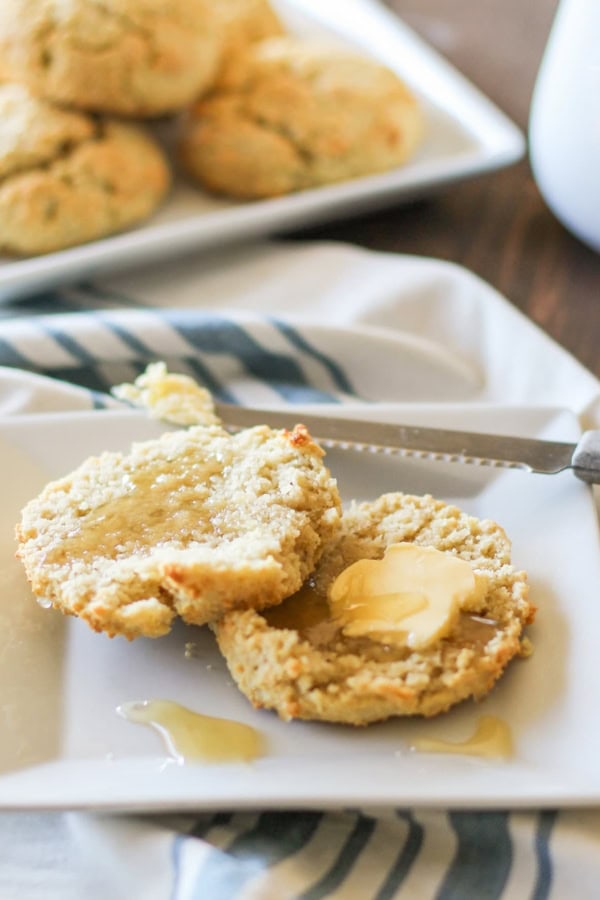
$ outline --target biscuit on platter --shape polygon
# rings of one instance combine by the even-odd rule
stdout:
[[[95,629],[113,635],[157,637],[168,632],[176,616],[198,626],[232,609],[271,606],[298,589],[316,565],[325,540],[330,539],[338,526],[340,507],[337,486],[323,462],[323,452],[301,425],[291,432],[260,426],[231,435],[216,424],[164,433],[160,438],[133,445],[129,453],[107,453],[89,459],[71,474],[53,482],[25,507],[17,528],[18,552],[35,595],[67,614],[79,616]]]
[[[214,80],[222,49],[222,31],[218,14],[219,3],[203,0],[106,0],[100,3],[89,0],[3,0],[0,4],[0,76],[27,84],[34,93],[56,102],[86,110],[136,117],[157,116],[180,109],[195,99]]]
[[[224,29],[224,41],[221,65],[234,58],[252,44],[269,38],[285,34],[285,27],[268,0],[221,0],[219,7]]]
[[[418,145],[423,131],[422,115],[415,97],[392,71],[378,63],[345,48],[288,37],[275,37],[250,46],[245,53],[234,56],[224,68],[213,91],[192,108],[182,130],[179,149],[183,167],[209,191],[244,199],[275,196],[392,169],[405,163]]]
[[[283,719],[306,719],[361,725],[395,716],[419,715],[433,716],[469,697],[480,698],[488,693],[512,657],[525,652],[521,640],[523,627],[533,619],[535,610],[529,601],[526,575],[510,565],[510,544],[501,527],[490,521],[477,519],[430,496],[419,497],[395,493],[384,495],[375,501],[354,504],[343,514],[338,534],[329,541],[308,586],[270,611],[231,612],[212,625],[234,681],[256,707],[274,709]],[[467,561],[478,589],[458,611],[446,635],[424,646],[416,647],[372,634],[347,635],[326,599],[338,575],[360,560],[381,560],[388,547],[399,544],[442,551],[435,556]]]
[[[0,251],[21,255],[42,254],[100,238],[122,230],[143,220],[152,214],[166,195],[170,182],[170,173],[163,152],[138,126],[110,120],[101,121],[84,114],[65,110],[32,96],[24,86],[10,83],[0,86]]]

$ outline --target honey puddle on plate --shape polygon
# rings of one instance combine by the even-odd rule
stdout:
[[[510,728],[506,722],[496,716],[483,716],[478,722],[472,736],[461,742],[455,742],[434,738],[418,738],[412,742],[411,749],[425,752],[458,754],[494,758],[507,758],[511,756],[513,751],[513,743]]]
[[[173,701],[158,699],[147,701],[135,701],[122,704],[117,709],[119,715],[131,722],[150,726],[160,733],[170,753],[179,763],[192,762],[225,763],[232,762],[248,762],[264,754],[265,743],[262,735],[252,727],[238,722],[199,714]]]
[[[234,721],[202,715],[172,701],[164,699],[125,703],[118,707],[117,712],[130,722],[148,725],[160,733],[171,755],[180,763],[191,761],[212,763],[247,762],[265,754],[264,736],[250,726]],[[265,610],[262,614],[270,626],[278,628],[293,628],[314,645],[323,647],[340,634],[340,623],[332,619],[327,600],[309,582],[301,590],[278,606]],[[490,757],[508,757],[512,751],[512,741],[509,727],[501,720],[487,715],[481,719],[473,735],[467,741],[455,743],[437,739],[421,738],[413,741],[411,747],[417,751],[474,755]],[[497,623],[492,620],[461,613],[457,629],[461,641],[470,646],[484,646],[496,632]]]
[[[265,748],[264,739],[260,732],[249,726],[238,722],[199,714],[175,702],[166,700],[134,701],[120,705],[116,710],[122,717],[133,723],[148,725],[160,733],[172,757],[180,763],[191,762],[221,763],[236,762],[249,762],[263,755]],[[506,758],[512,755],[513,748],[510,727],[502,720],[493,716],[485,716],[480,719],[472,736],[463,742],[452,742],[437,738],[418,738],[412,742],[411,749],[424,752],[460,754],[493,758]]]

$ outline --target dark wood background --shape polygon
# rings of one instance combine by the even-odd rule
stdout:
[[[449,187],[432,198],[346,222],[326,225],[303,233],[303,237],[347,241],[378,250],[437,257],[459,263],[483,277],[596,374],[600,377],[600,256],[571,236],[548,211],[534,182],[526,159],[517,165]],[[386,5],[448,59],[520,126],[526,134],[530,101],[537,72],[556,9],[556,0],[386,0]]]

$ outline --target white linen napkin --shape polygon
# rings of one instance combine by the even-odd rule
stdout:
[[[165,358],[171,367],[197,375],[221,397],[248,403],[497,403],[571,408],[585,427],[600,426],[600,383],[484,282],[457,266],[431,260],[379,254],[335,244],[264,244],[206,259],[179,262],[94,284],[85,284],[3,307],[0,323],[0,415],[115,405],[105,392],[112,383],[133,378],[150,359]],[[4,900],[143,897],[151,900],[323,898],[506,898],[571,896],[575,877],[578,898],[595,898],[600,874],[600,814],[596,811],[456,812],[414,810],[238,813],[227,811],[184,817],[0,814],[0,897]]]

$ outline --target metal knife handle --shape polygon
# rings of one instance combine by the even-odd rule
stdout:
[[[594,484],[600,484],[600,430],[592,430],[584,432],[576,447],[572,457],[572,467],[575,475],[586,482]]]

